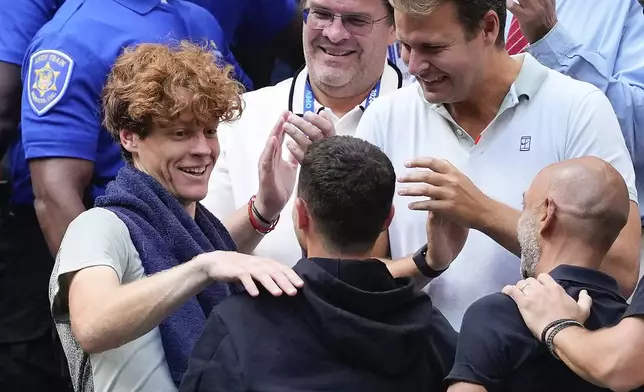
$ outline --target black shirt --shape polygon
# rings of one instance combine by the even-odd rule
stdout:
[[[640,280],[631,300],[631,303],[624,315],[624,318],[628,317],[637,316],[644,317],[644,285],[643,281],[644,279],[640,279]]]
[[[472,304],[465,313],[460,333],[455,364],[447,379],[449,383],[461,381],[484,386],[488,391],[554,392],[558,391],[565,392],[604,391],[608,390],[593,385],[580,378],[562,362],[557,360],[548,352],[547,348],[534,337],[525,324],[514,301],[500,292],[485,297]],[[575,300],[582,289],[586,289],[593,300],[590,316],[585,325],[588,329],[593,330],[614,325],[619,322],[627,307],[626,301],[620,293],[616,281],[611,277],[595,270],[566,265],[561,265],[549,273]]]
[[[349,260],[303,259],[293,268],[306,283],[295,297],[274,297],[264,291],[257,299],[242,293],[227,299],[215,308],[194,351],[180,388],[180,392],[234,392],[245,391],[304,392],[311,391],[428,392],[445,390],[443,380],[453,365],[457,335],[443,315],[433,307],[429,296],[415,289],[409,279],[393,279],[384,264],[376,260],[356,261]]]

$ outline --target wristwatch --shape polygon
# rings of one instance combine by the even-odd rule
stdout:
[[[429,278],[435,278],[441,275],[445,271],[446,271],[449,266],[447,268],[438,271],[431,268],[427,263],[426,259],[426,255],[428,248],[428,244],[424,244],[412,257],[412,261],[413,260],[418,270],[425,276]]]

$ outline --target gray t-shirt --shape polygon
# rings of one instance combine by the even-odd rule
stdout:
[[[98,391],[131,392],[176,392],[177,389],[172,381],[166,360],[158,327],[135,340],[115,349],[96,354],[88,354],[83,351],[73,334],[69,318],[68,297],[69,283],[74,273],[87,267],[106,266],[112,268],[123,285],[144,278],[144,272],[139,255],[131,240],[127,226],[111,211],[100,208],[92,208],[78,216],[69,226],[61,244],[50,282],[50,297],[51,309],[69,365],[75,391],[80,392]]]

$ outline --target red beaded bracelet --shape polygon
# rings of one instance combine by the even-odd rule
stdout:
[[[270,223],[271,224],[267,227],[262,226],[258,221],[258,219],[255,215],[254,209],[254,202],[256,198],[256,195],[254,195],[249,199],[248,206],[248,210],[249,220],[255,231],[261,234],[267,234],[274,230],[276,226],[279,221],[280,216],[278,214],[278,217]]]

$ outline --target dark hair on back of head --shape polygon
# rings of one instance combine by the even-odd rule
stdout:
[[[396,177],[392,163],[380,149],[366,141],[348,136],[334,136],[313,143],[309,148],[301,164],[298,186],[298,197],[305,201],[310,214],[327,250],[340,253],[351,254],[363,253],[372,249],[383,227],[391,208],[394,194]]]

